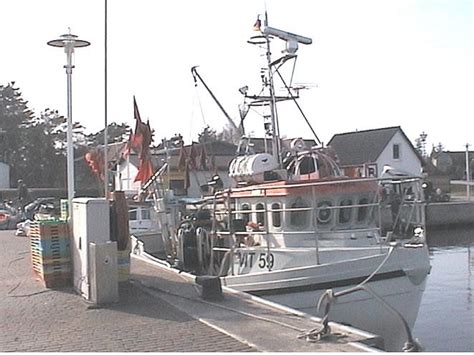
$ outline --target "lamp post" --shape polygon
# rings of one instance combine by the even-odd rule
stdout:
[[[70,29],[68,34],[61,35],[59,39],[48,41],[47,44],[54,47],[63,47],[67,57],[67,64],[63,67],[66,69],[67,81],[67,184],[68,202],[69,216],[71,216],[72,204],[72,200],[75,194],[74,179],[74,155],[72,136],[72,70],[74,66],[72,63],[72,57],[75,48],[89,46],[90,42],[78,39],[78,36],[71,34]]]

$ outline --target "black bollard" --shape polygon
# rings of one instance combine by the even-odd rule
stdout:
[[[201,297],[206,300],[217,301],[222,300],[223,296],[220,277],[214,276],[197,276],[195,280],[197,284],[202,287],[202,292]]]

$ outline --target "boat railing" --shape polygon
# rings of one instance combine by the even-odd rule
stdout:
[[[383,244],[382,235],[384,231],[383,213],[382,209],[387,207],[383,203],[383,198],[381,192],[382,187],[381,182],[385,184],[411,184],[419,182],[420,178],[397,178],[349,179],[332,181],[312,182],[298,184],[294,187],[311,187],[312,200],[311,205],[300,207],[290,206],[292,207],[269,208],[271,200],[267,192],[273,189],[281,188],[281,186],[262,186],[263,195],[261,200],[263,209],[246,209],[238,208],[230,198],[231,194],[229,190],[215,194],[212,205],[214,218],[211,234],[211,259],[214,259],[213,252],[230,254],[230,265],[233,273],[235,249],[241,247],[251,247],[256,246],[245,241],[258,239],[263,240],[269,256],[272,249],[280,247],[273,237],[278,235],[290,238],[313,234],[317,261],[319,265],[321,239],[327,240],[327,236],[336,233],[340,236],[337,240],[333,239],[333,243],[342,242],[353,238],[354,234],[368,233],[375,239],[375,243],[379,245],[381,254],[383,250]],[[343,205],[332,205],[316,206],[317,199],[316,188],[322,185],[337,184],[359,183],[378,182],[367,203],[358,203]],[[409,196],[406,188],[401,195],[401,199],[397,215],[393,217],[394,219],[391,229],[395,230],[395,226],[404,217],[405,233],[412,221],[420,221],[424,224],[424,216],[420,215],[419,207],[423,202],[419,192]],[[298,213],[306,214],[307,220],[305,228],[286,228],[292,213],[296,219]],[[333,220],[331,225],[321,224],[318,218],[321,211],[329,211]],[[231,242],[227,247],[215,246],[214,237],[227,237]],[[339,224],[337,220],[343,210],[350,210],[350,221]],[[280,227],[271,226],[269,222],[273,220],[269,217],[274,213],[280,213]],[[357,219],[361,209],[365,211],[364,223],[358,223]],[[284,186],[286,188],[293,188],[292,184]],[[408,207],[408,213],[403,209]],[[402,209],[405,213],[402,218]]]

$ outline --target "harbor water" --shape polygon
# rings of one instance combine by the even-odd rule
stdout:
[[[474,227],[466,228],[428,230],[428,242],[430,249],[430,258],[432,269],[429,276],[416,323],[413,331],[414,335],[421,343],[425,351],[432,352],[474,352],[474,309],[473,305],[474,267]]]

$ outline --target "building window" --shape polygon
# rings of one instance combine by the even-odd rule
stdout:
[[[171,188],[176,196],[181,196],[186,195],[185,183],[184,180],[177,180],[171,179],[169,182],[170,190]]]
[[[137,209],[132,209],[134,210],[130,210],[129,213],[129,220],[137,220]]]
[[[265,224],[264,208],[264,204],[262,203],[258,203],[256,206],[257,213],[256,211],[257,224],[264,226]]]
[[[141,210],[141,218],[145,220],[146,218],[146,220],[150,220],[151,218],[151,214],[150,210],[151,209],[145,208]]]
[[[400,159],[400,145],[398,144],[393,144],[393,159]]]
[[[273,203],[271,207],[272,209],[272,225],[275,227],[281,227],[281,207],[279,203]]]

